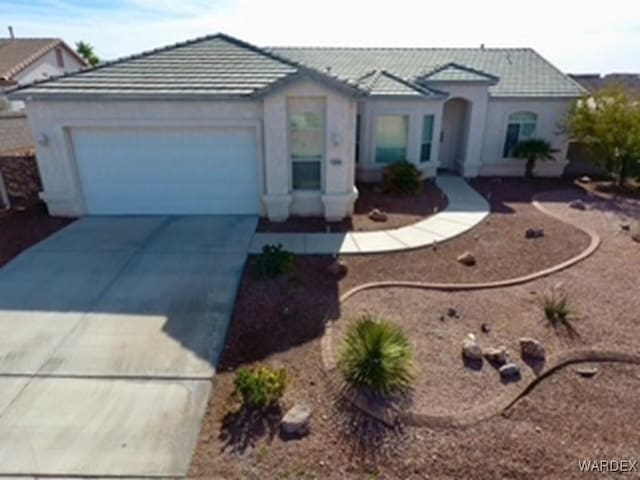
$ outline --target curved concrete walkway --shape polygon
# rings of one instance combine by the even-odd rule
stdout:
[[[490,212],[490,204],[461,177],[445,176],[436,178],[437,185],[448,198],[448,204],[445,210],[414,224],[396,229],[366,232],[330,233],[256,233],[251,244],[250,253],[260,253],[264,245],[273,244],[282,244],[284,248],[297,254],[362,254],[400,251],[423,247],[449,240],[471,229],[481,222]]]

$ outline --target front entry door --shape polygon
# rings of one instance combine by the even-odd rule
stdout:
[[[442,129],[440,139],[439,167],[444,170],[451,171],[457,171],[464,161],[464,153],[466,149],[467,113],[467,101],[460,99],[453,99],[445,102],[443,113]]]

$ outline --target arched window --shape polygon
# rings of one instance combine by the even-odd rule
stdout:
[[[535,133],[537,120],[537,116],[535,113],[527,112],[518,112],[510,115],[509,118],[503,153],[503,157],[507,158],[512,156],[514,149],[518,142],[528,139],[533,137]]]

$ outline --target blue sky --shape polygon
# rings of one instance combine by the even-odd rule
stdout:
[[[533,47],[563,70],[573,72],[640,72],[640,11],[635,0],[582,1],[540,0],[533,2],[506,0],[446,0],[442,2],[403,0],[384,1],[324,0],[313,2],[296,0],[0,0],[0,36],[6,36],[6,25],[12,25],[18,36],[63,37],[69,44],[82,39],[94,45],[99,56],[110,59],[220,31],[259,45],[426,46],[476,47],[483,43],[490,47]]]

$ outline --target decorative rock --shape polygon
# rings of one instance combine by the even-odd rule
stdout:
[[[497,348],[488,348],[483,350],[483,354],[486,359],[490,362],[498,365],[502,365],[506,364],[508,359],[508,354],[506,346],[501,346]]]
[[[456,309],[451,307],[450,306],[447,310],[447,316],[452,317],[458,317],[458,313]]]
[[[333,276],[341,276],[347,273],[347,266],[343,263],[338,260],[334,260],[326,269],[327,273]]]
[[[499,368],[500,375],[504,378],[511,378],[520,376],[520,368],[514,363],[506,363]]]
[[[372,221],[379,222],[383,222],[387,221],[388,217],[386,213],[379,209],[375,208],[369,212],[368,216]]]
[[[476,340],[476,336],[471,333],[466,336],[463,342],[462,350],[462,354],[465,359],[473,361],[481,361],[483,357],[482,349]]]
[[[581,210],[583,211],[586,210],[586,206],[584,202],[582,200],[576,199],[578,200],[573,200],[573,201],[569,203],[569,206],[574,209]]]
[[[463,253],[457,257],[457,261],[462,264],[468,266],[473,266],[476,264],[476,260],[474,256],[474,255],[467,251]]]
[[[528,228],[525,232],[525,238],[530,239],[532,239],[544,237],[544,229],[540,228]]]
[[[632,226],[628,223],[624,223],[620,225],[621,229],[621,230],[626,231],[630,231],[631,227]]]
[[[532,359],[543,360],[546,358],[546,354],[545,350],[543,346],[539,341],[529,337],[523,337],[518,340],[520,345],[522,356],[532,358]]]
[[[592,181],[590,177],[586,176],[583,176],[578,179],[578,181],[581,183],[590,183]]]
[[[482,323],[481,326],[481,330],[482,332],[488,334],[491,330],[491,326],[486,323]]]
[[[301,404],[297,404],[290,408],[282,418],[280,426],[283,433],[289,435],[303,436],[308,434],[310,430],[310,421],[312,413],[310,408]]]
[[[575,369],[576,373],[583,377],[588,378],[590,378],[594,376],[598,373],[598,368],[596,367],[580,367]]]

